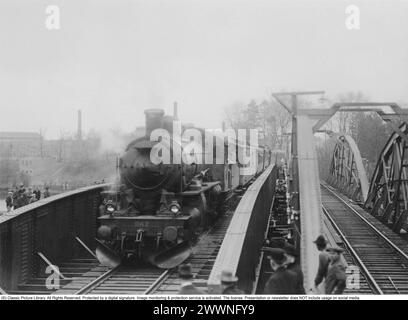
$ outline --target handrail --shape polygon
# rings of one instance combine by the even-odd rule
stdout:
[[[0,240],[2,244],[0,248],[0,287],[7,291],[16,291],[18,286],[33,277],[41,277],[46,275],[45,265],[41,261],[51,261],[57,265],[62,262],[77,258],[83,258],[84,250],[78,246],[75,237],[79,238],[87,248],[93,248],[97,225],[97,219],[99,212],[99,206],[102,200],[101,192],[111,184],[98,184],[70,191],[49,197],[27,205],[0,217]],[[38,253],[42,253],[42,257]]]
[[[0,224],[20,216],[24,214],[29,211],[37,209],[43,206],[71,196],[91,191],[97,189],[105,188],[111,186],[110,182],[104,184],[100,184],[83,187],[54,195],[46,198],[41,199],[33,203],[24,206],[7,213],[0,216]]]

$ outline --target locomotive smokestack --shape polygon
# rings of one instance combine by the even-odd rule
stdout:
[[[143,113],[145,113],[146,133],[146,137],[150,139],[151,132],[156,129],[161,128],[163,128],[163,121],[164,111],[161,109],[148,109]]]
[[[173,115],[174,120],[178,120],[178,109],[177,102],[174,102]]]

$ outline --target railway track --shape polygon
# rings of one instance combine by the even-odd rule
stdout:
[[[218,253],[232,217],[233,215],[233,209],[225,213],[223,217],[220,217],[213,227],[205,234],[201,238],[193,249],[193,254],[185,262],[192,264],[192,270],[195,275],[194,284],[203,291],[207,291],[207,282]],[[177,270],[172,270],[162,282],[150,290],[147,294],[166,295],[177,294],[180,287],[180,280],[176,271]]]
[[[408,255],[401,246],[401,242],[397,244],[389,238],[395,238],[391,230],[379,229],[378,225],[365,215],[357,208],[349,203],[335,192],[326,186],[322,184],[322,197],[323,211],[325,216],[332,224],[341,238],[345,248],[351,256],[353,260],[360,269],[374,294],[408,294]]]
[[[96,259],[86,258],[80,258],[76,259],[73,259],[59,265],[59,270],[65,278],[59,280],[61,286],[67,285],[77,278],[81,278],[82,281],[89,281],[93,279],[95,275],[100,273],[100,271],[105,271],[106,267],[100,267],[99,263]],[[49,275],[42,275],[29,278],[27,281],[18,285],[18,289],[13,291],[9,291],[8,294],[23,295],[31,294],[40,295],[50,295],[58,290],[55,288],[47,288],[46,283],[46,277]],[[82,275],[88,274],[88,277]]]
[[[161,269],[150,266],[142,267],[119,266],[113,269],[100,269],[99,265],[99,272],[95,277],[95,271],[90,279],[89,274],[85,274],[86,280],[77,279],[53,294],[104,295],[146,295],[150,294],[163,295],[177,294],[180,287],[180,280],[178,277],[177,268],[166,270]],[[195,275],[194,284],[205,292],[208,278],[229,224],[237,203],[233,203],[233,208],[222,215],[217,221],[212,228],[205,233],[201,235],[193,247],[193,253],[186,261],[186,263],[191,263],[193,271]]]
[[[76,292],[74,294],[93,294],[98,295],[109,294],[113,295],[122,294],[147,294],[154,288],[169,274],[170,270],[163,271],[162,269],[148,267],[144,268],[139,268],[119,266],[119,267],[109,270]]]

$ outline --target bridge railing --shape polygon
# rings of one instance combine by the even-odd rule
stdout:
[[[277,167],[271,164],[256,180],[247,190],[240,201],[228,228],[210,275],[208,282],[208,291],[213,294],[220,293],[220,275],[223,270],[228,270],[234,272],[239,279],[238,287],[247,292],[251,292],[254,286],[256,270],[259,262],[259,255],[263,242],[276,182],[277,176]]]
[[[75,237],[79,238],[88,246],[93,248],[97,225],[98,208],[101,202],[101,191],[109,184],[102,184],[82,188],[43,199],[15,210],[9,214],[0,216],[0,287],[6,290],[16,290],[19,284],[23,283],[31,277],[44,272],[46,264],[40,261],[38,254],[39,251],[52,263],[58,266],[58,263],[74,258],[87,256],[86,251],[77,244]]]

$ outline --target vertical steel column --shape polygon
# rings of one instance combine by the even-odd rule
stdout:
[[[299,211],[300,208],[299,203],[299,176],[298,161],[297,138],[297,97],[294,93],[292,96],[291,94],[292,112],[292,145],[291,143],[292,151],[292,177],[293,181],[292,186],[292,205],[294,210]]]

